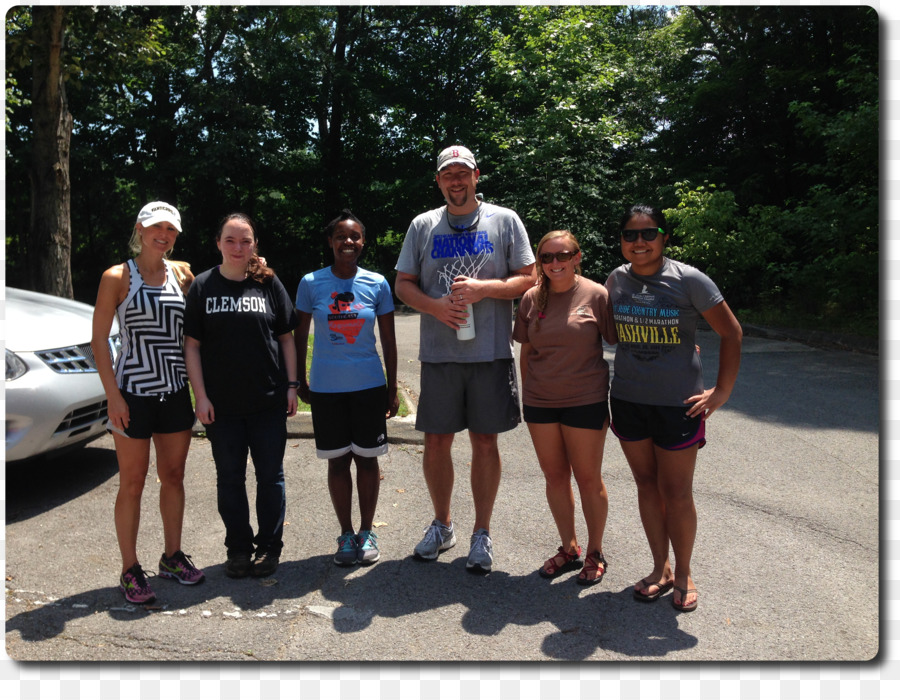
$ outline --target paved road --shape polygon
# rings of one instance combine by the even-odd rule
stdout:
[[[191,588],[153,578],[158,606],[149,610],[127,605],[115,587],[119,561],[111,517],[117,482],[112,441],[103,437],[79,454],[7,472],[6,587],[6,651],[15,660],[572,660],[619,661],[642,660],[869,660],[879,651],[878,558],[878,357],[747,337],[740,379],[731,402],[711,419],[695,482],[700,523],[693,565],[701,603],[695,614],[676,614],[666,598],[650,606],[633,602],[629,587],[650,570],[631,474],[614,438],[606,446],[604,472],[611,501],[605,548],[610,570],[601,585],[585,590],[574,583],[575,572],[548,584],[535,571],[558,544],[544,496],[543,482],[525,426],[501,436],[504,476],[494,516],[495,572],[483,578],[465,572],[465,541],[433,563],[412,561],[410,553],[432,515],[421,471],[421,437],[407,422],[389,426],[394,444],[382,464],[384,476],[377,517],[382,560],[371,568],[342,569],[331,564],[337,528],[326,487],[323,463],[315,458],[307,420],[293,420],[287,450],[288,513],[283,562],[273,579],[232,581],[223,575],[223,530],[215,508],[214,469],[207,441],[195,438],[188,464],[185,548],[209,575],[206,584]],[[156,567],[162,539],[157,509],[158,484],[152,471],[147,484],[139,549],[149,570]],[[417,316],[397,316],[401,380],[414,398],[418,389]],[[453,516],[461,532],[469,531],[473,516],[468,480],[466,438],[461,434],[454,449],[458,467]],[[715,380],[717,348],[715,334],[704,334],[701,344],[708,381]]]

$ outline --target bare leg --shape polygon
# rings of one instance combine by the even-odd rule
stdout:
[[[423,471],[433,505],[435,518],[439,520],[446,525],[450,524],[451,514],[450,510],[452,493],[454,481],[454,471],[451,453],[451,449],[455,433],[439,434],[425,433],[423,464]]]
[[[607,429],[599,430],[584,429],[561,426],[568,457],[579,491],[588,533],[587,553],[603,552],[603,537],[609,509],[608,495],[602,476],[602,459]]]
[[[339,457],[328,460],[328,488],[339,524],[342,533],[354,531],[351,514],[353,481],[350,469],[353,457],[350,452]]]
[[[473,532],[482,528],[489,531],[492,512],[499,488],[501,473],[501,465],[496,434],[486,434],[469,431],[472,448],[471,484],[475,509],[475,521]]]
[[[184,477],[186,460],[191,440],[190,430],[167,434],[154,434],[153,440],[156,451],[157,471],[160,481],[160,509],[163,525],[165,554],[170,557],[182,547],[181,539],[182,535],[185,504]]]
[[[577,551],[577,540],[574,515],[574,495],[571,484],[572,469],[569,463],[560,423],[527,423],[532,439],[539,463],[545,477],[545,488],[547,500],[558,531],[564,551],[571,554]]]
[[[119,486],[114,511],[114,519],[119,547],[122,559],[122,573],[138,562],[136,550],[140,518],[141,498],[149,467],[150,439],[133,439],[113,432],[116,454],[119,467]]]
[[[657,464],[659,465],[659,492],[665,504],[666,527],[675,557],[675,586],[687,590],[695,587],[691,575],[691,558],[697,530],[697,516],[692,491],[692,486],[698,448],[694,446],[684,450],[673,451],[655,448]],[[690,604],[698,597],[694,592],[687,595],[685,600],[681,600],[681,592],[675,591],[675,603]]]
[[[665,504],[659,492],[656,452],[650,438],[640,441],[620,441],[623,451],[632,471],[637,486],[640,517],[649,543],[653,560],[653,571],[643,580],[665,583],[672,580],[672,572],[669,560],[669,536],[666,523],[666,513]],[[646,595],[649,586],[640,581],[635,587]]]
[[[360,530],[372,530],[374,517],[380,490],[380,472],[377,457],[363,457],[356,455],[354,459],[357,467],[357,488],[361,519]]]

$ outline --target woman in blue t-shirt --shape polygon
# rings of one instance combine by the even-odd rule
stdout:
[[[700,270],[665,257],[664,250],[669,237],[665,218],[660,210],[643,205],[634,205],[621,220],[621,251],[628,263],[611,272],[606,284],[612,303],[618,338],[610,395],[611,429],[617,435],[636,482],[640,515],[653,557],[653,572],[634,585],[634,598],[648,603],[674,587],[672,605],[685,613],[696,609],[698,597],[691,574],[691,557],[697,529],[697,517],[691,489],[698,450],[705,442],[705,420],[728,400],[738,375],[743,330],[714,283]],[[701,316],[720,337],[719,368],[715,387],[704,389],[698,349],[695,345],[696,326]],[[675,556],[674,575],[669,562],[670,543]]]
[[[393,316],[394,306],[390,287],[384,276],[359,268],[358,261],[365,243],[365,229],[361,221],[346,209],[325,227],[325,234],[334,258],[332,265],[305,276],[298,286],[296,302],[300,323],[294,336],[299,369],[300,398],[311,405],[317,456],[328,461],[328,486],[341,530],[334,560],[337,565],[372,564],[380,557],[373,525],[380,484],[379,456],[387,453],[386,418],[395,416],[399,406],[397,391],[397,354]],[[353,482],[350,466],[355,461],[357,469],[357,488],[361,519],[359,532],[354,531],[351,511]],[[313,318],[315,322],[313,353],[309,381],[305,377],[308,336]],[[377,321],[387,378],[376,348],[374,327]]]

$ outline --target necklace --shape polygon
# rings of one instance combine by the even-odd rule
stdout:
[[[479,204],[476,210],[477,214],[475,222],[469,226],[456,226],[451,223],[449,219],[449,208],[445,207],[444,215],[448,225],[455,233],[470,233],[476,230],[480,221],[481,205]]]

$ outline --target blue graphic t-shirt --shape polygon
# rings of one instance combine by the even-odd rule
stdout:
[[[382,363],[376,347],[375,326],[377,317],[395,311],[389,284],[383,276],[360,268],[354,278],[346,279],[337,278],[329,267],[306,275],[299,283],[296,298],[296,309],[312,315],[314,324],[314,342],[309,384],[312,391],[326,393],[358,391],[385,385],[386,381]]]
[[[695,347],[696,328],[702,313],[723,301],[723,296],[709,277],[695,268],[664,257],[662,266],[656,274],[646,277],[634,274],[630,264],[622,265],[611,273],[606,284],[611,299],[618,338],[610,396],[630,402],[666,406],[683,406],[684,400],[703,391],[702,365]]]

